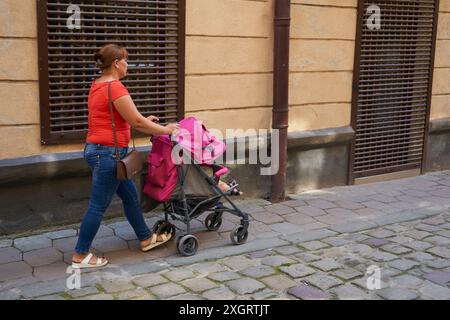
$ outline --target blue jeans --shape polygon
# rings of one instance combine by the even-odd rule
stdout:
[[[103,216],[115,193],[121,198],[126,217],[131,225],[140,241],[146,240],[151,236],[151,232],[146,224],[142,214],[135,185],[131,180],[117,180],[116,175],[115,147],[111,147],[98,144],[86,143],[84,151],[84,157],[92,172],[92,186],[88,210],[83,219],[81,224],[79,238],[75,250],[78,253],[83,254],[88,253],[92,242],[100,226]],[[127,153],[127,147],[119,148],[120,158],[123,158]]]

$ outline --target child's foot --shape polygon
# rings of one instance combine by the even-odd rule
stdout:
[[[230,191],[229,189],[230,195],[234,195],[238,196],[244,194],[238,188],[239,184],[234,180],[232,180],[228,185],[230,189]]]

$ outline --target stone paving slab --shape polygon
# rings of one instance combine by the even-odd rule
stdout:
[[[78,238],[79,237],[74,236],[72,237],[65,238],[54,240],[53,243],[53,247],[64,253],[69,252],[73,252],[75,248]]]
[[[341,269],[333,271],[332,274],[333,275],[340,279],[347,281],[352,280],[358,277],[363,276],[363,273],[355,269],[349,268],[343,268],[345,269]]]
[[[403,274],[398,276],[397,276],[392,279],[393,285],[393,286],[397,287],[406,288],[417,288],[424,283],[423,282],[425,281],[415,276],[413,276],[409,274]]]
[[[332,296],[328,293],[310,286],[303,284],[298,285],[298,286],[292,288],[287,292],[291,295],[294,296],[299,299],[306,300],[329,300]]]
[[[256,266],[252,266],[240,271],[240,273],[246,276],[254,278],[259,278],[275,274],[276,270],[272,267],[263,265],[264,266],[258,265]]]
[[[79,298],[84,296],[98,294],[99,292],[99,290],[95,287],[87,287],[77,290],[70,290],[68,293],[71,297],[75,298]]]
[[[77,234],[77,230],[73,229],[63,229],[65,230],[56,231],[45,233],[43,235],[53,240],[70,237],[78,235]]]
[[[5,290],[1,292],[0,293],[0,300],[16,300],[20,299],[21,295],[19,291],[20,290]]]
[[[231,290],[225,287],[220,287],[222,288],[217,288],[207,291],[203,293],[203,297],[209,300],[233,300],[236,296]]]
[[[295,279],[304,277],[315,273],[317,271],[316,270],[303,264],[296,264],[292,265],[283,267],[280,267],[280,271],[290,276],[290,277]]]
[[[296,286],[297,285],[296,281],[295,281],[284,275],[274,275],[272,276],[271,276],[260,279],[260,281],[267,285],[270,288],[277,291],[283,291]]]
[[[164,277],[172,281],[174,281],[176,282],[191,278],[195,276],[195,274],[193,271],[185,269],[176,269],[178,270],[169,271],[161,274],[164,276]]]
[[[104,253],[113,251],[129,249],[126,241],[122,239],[117,236],[104,236],[104,237],[93,240],[92,247],[97,250]]]
[[[224,282],[241,278],[241,277],[238,273],[227,271],[223,271],[225,272],[218,272],[210,274],[207,277],[212,280],[218,282]]]
[[[274,267],[279,267],[285,265],[290,265],[294,263],[296,263],[296,261],[288,257],[283,256],[279,255],[275,255],[273,256],[265,257],[261,260],[261,264]]]
[[[145,288],[169,282],[169,280],[168,280],[162,276],[157,274],[148,274],[146,275],[137,277],[132,280],[135,285]]]
[[[294,246],[286,246],[282,247],[274,248],[274,251],[282,255],[290,255],[301,252],[303,250],[298,247]]]
[[[115,235],[122,239],[126,241],[132,240],[136,240],[137,238],[136,233],[135,235],[134,231],[131,226],[122,226],[124,227],[119,227],[115,229],[114,228]]]
[[[243,279],[233,280],[226,283],[226,284],[228,288],[240,295],[250,294],[265,288],[265,285],[259,281],[249,278],[241,278]]]
[[[386,288],[378,291],[377,294],[383,298],[389,300],[413,300],[417,298],[418,298],[418,293],[414,291],[406,289],[398,288]]]
[[[388,263],[389,266],[397,269],[402,271],[406,271],[418,266],[420,266],[420,263],[412,260],[406,259],[397,259],[399,260],[395,260]]]
[[[251,214],[254,220],[255,220],[268,225],[276,223],[281,223],[285,221],[282,217],[274,213],[263,211],[262,212],[258,212],[254,213]]]
[[[194,294],[191,294],[187,293],[189,294],[184,294],[168,298],[168,300],[205,300],[202,296]]]
[[[343,284],[343,282],[337,278],[333,276],[323,272],[317,272],[314,274],[306,277],[301,280],[304,281],[322,290],[327,290],[329,289],[337,286]]]
[[[0,248],[0,265],[3,264],[20,261],[23,259],[23,252],[13,247],[3,247],[5,248]]]
[[[419,291],[422,295],[424,299],[443,300],[449,300],[450,298],[450,289],[444,287],[433,283],[431,282],[425,281],[425,284],[419,290]]]
[[[0,282],[17,279],[29,277],[32,275],[32,267],[22,261],[8,263],[0,265]]]
[[[33,270],[33,275],[37,280],[42,281],[48,281],[57,279],[66,278],[68,277],[67,270],[68,266],[65,262],[58,261],[51,264],[47,264],[42,266],[34,267]]]
[[[218,287],[218,285],[212,281],[205,278],[192,278],[194,279],[189,279],[182,282],[181,283],[182,285],[188,289],[193,292],[199,293],[202,292]]]
[[[4,240],[0,240],[0,248],[4,248],[9,247],[13,245],[13,240],[11,239],[2,239]]]
[[[101,294],[92,295],[79,298],[76,300],[110,300],[114,300],[114,299],[113,295],[109,294],[105,294],[101,293]]]
[[[23,256],[23,260],[31,266],[36,267],[42,266],[54,263],[62,260],[62,253],[53,247],[48,247],[50,248],[41,249],[25,252]]]
[[[300,243],[310,241],[316,240],[320,240],[338,234],[338,233],[330,230],[324,229],[318,229],[320,230],[316,230],[305,232],[300,232],[295,234],[283,236],[281,238],[288,241],[296,243]]]
[[[133,300],[137,298],[142,300],[143,299],[149,299],[147,300],[153,299],[151,295],[141,288],[131,290],[122,292],[112,295],[118,300]]]
[[[284,223],[279,223],[270,225],[270,228],[274,231],[284,235],[296,233],[299,231],[299,225],[297,225],[293,223],[287,222],[282,222]]]
[[[450,170],[407,179],[356,186],[338,187],[290,195],[292,199],[279,204],[273,204],[261,199],[237,199],[237,205],[248,211],[255,219],[250,222],[250,234],[248,242],[239,246],[232,245],[229,239],[229,228],[240,222],[236,216],[224,215],[224,220],[229,226],[216,232],[205,232],[202,217],[194,221],[200,241],[200,250],[192,257],[176,256],[175,242],[171,242],[146,254],[140,252],[137,241],[128,222],[116,220],[102,225],[94,243],[93,251],[110,259],[111,264],[100,270],[88,270],[81,273],[82,289],[69,290],[66,285],[68,263],[77,239],[77,229],[71,228],[27,236],[0,239],[0,298],[9,299],[210,299],[449,299],[450,249]],[[381,288],[373,290],[368,287],[369,267],[380,268]],[[146,217],[146,222],[151,226],[159,217]]]
[[[331,292],[341,300],[365,300],[374,299],[371,295],[367,293],[363,290],[352,284],[345,284],[347,285],[340,286],[331,290]]]
[[[14,246],[18,249],[24,252],[25,252],[38,249],[47,248],[52,246],[52,242],[51,239],[45,236],[41,235],[35,235],[37,236],[24,237],[15,239],[14,242]]]
[[[25,298],[32,298],[68,291],[66,284],[66,279],[61,279],[61,280],[45,282],[40,282],[32,284],[19,288],[21,295]]]
[[[98,285],[107,293],[114,293],[129,290],[134,288],[134,285],[130,282],[126,280],[120,279],[116,279],[112,280],[109,280],[101,282]]]
[[[150,290],[154,295],[160,299],[163,299],[168,298],[172,296],[178,295],[187,292],[184,288],[177,284],[173,283],[166,283],[168,284],[164,284],[150,288]]]

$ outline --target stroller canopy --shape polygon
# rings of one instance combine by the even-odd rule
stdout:
[[[194,117],[188,117],[179,122],[180,128],[179,133],[175,138],[177,143],[183,150],[187,151],[190,157],[198,164],[211,164],[226,151],[226,146],[224,142],[219,140],[208,131],[201,121],[200,121]]]

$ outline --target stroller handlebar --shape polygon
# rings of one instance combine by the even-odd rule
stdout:
[[[172,146],[176,146],[178,144],[176,140],[174,139],[172,139],[172,135],[170,133],[169,138],[169,139],[172,143]]]

